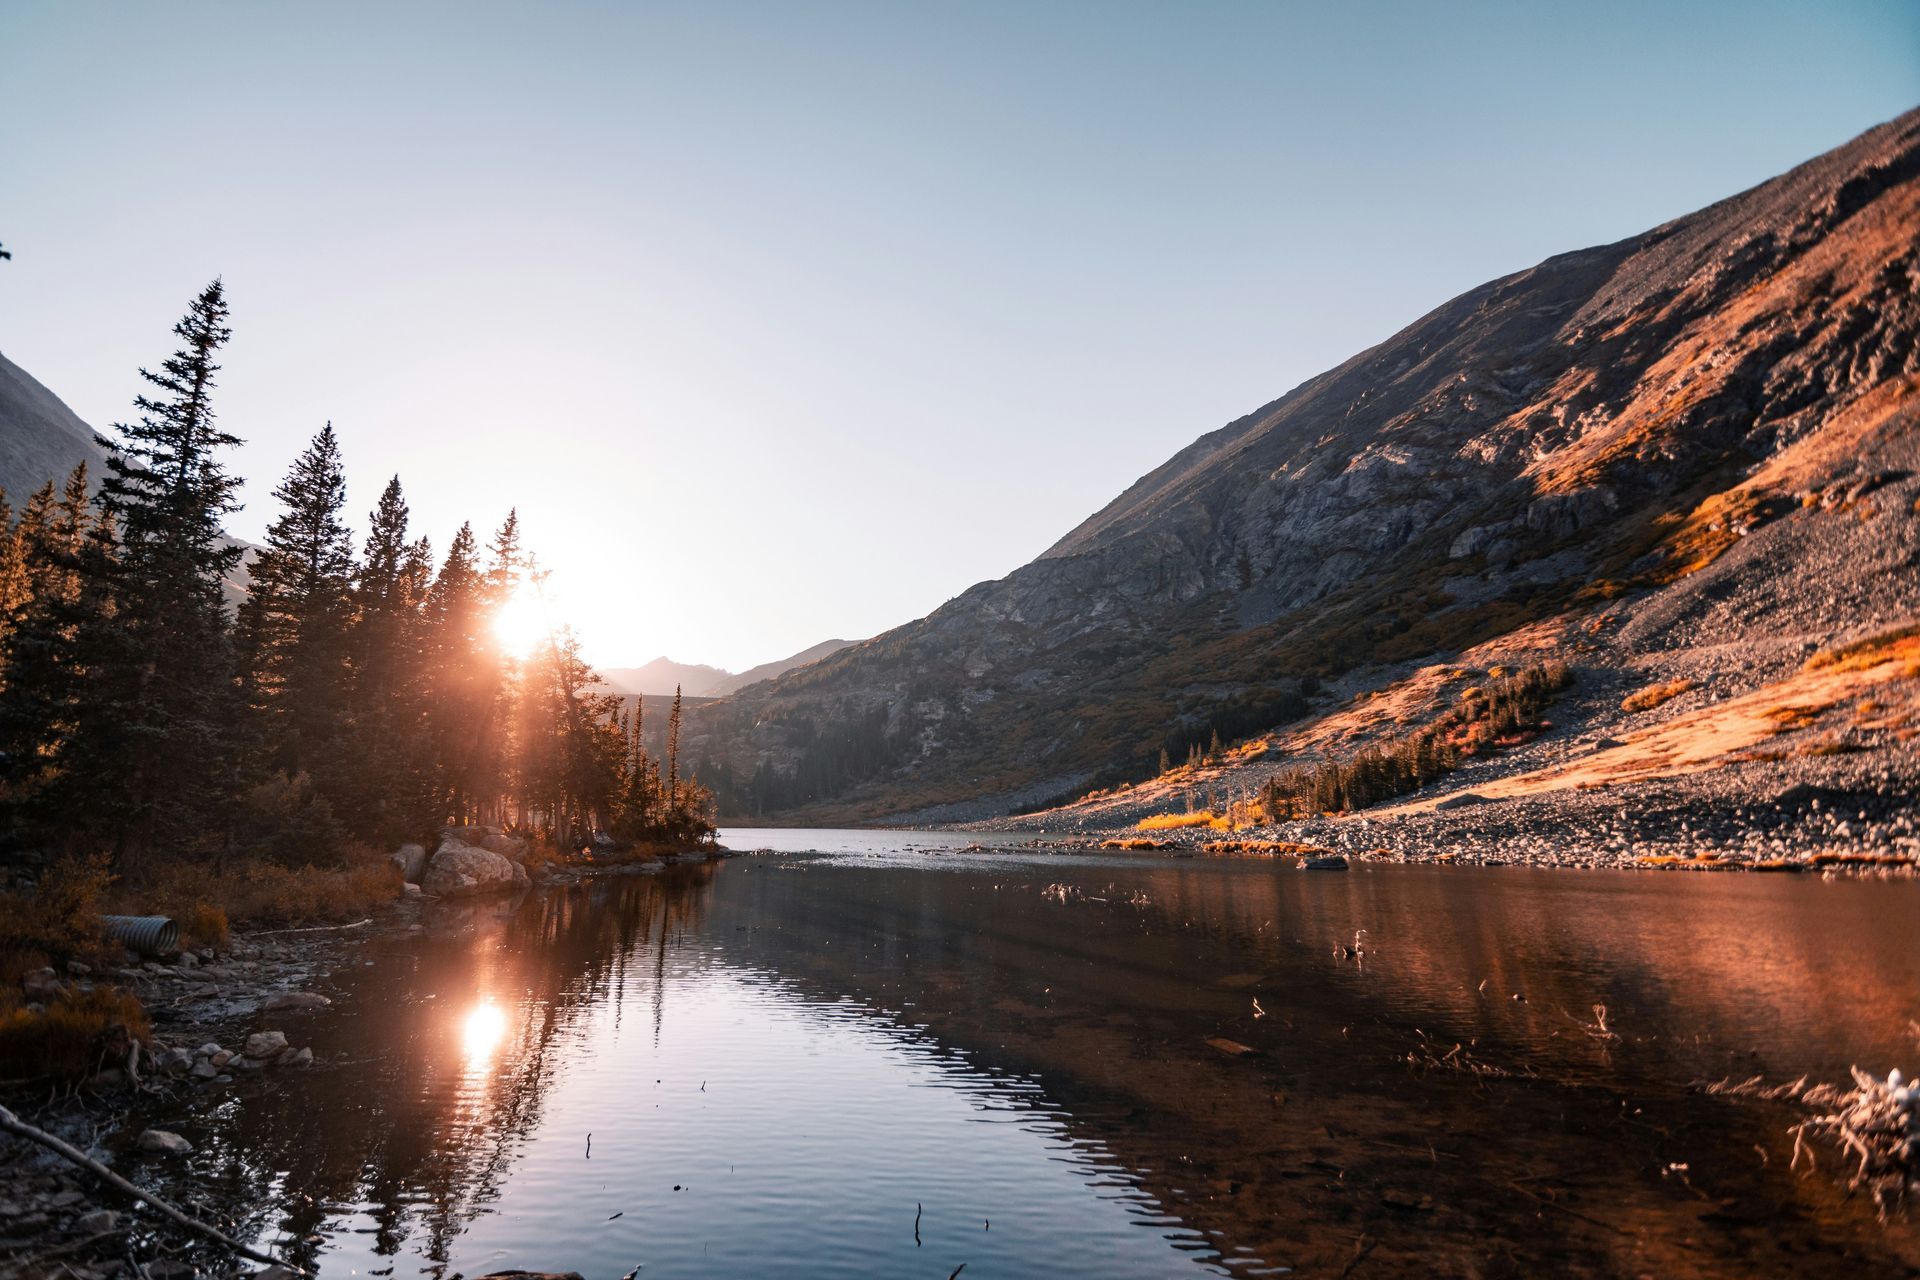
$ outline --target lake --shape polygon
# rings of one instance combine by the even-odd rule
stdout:
[[[967,851],[975,837],[940,833],[731,830],[725,845],[768,853],[542,892],[513,905],[427,907],[422,934],[370,941],[364,961],[321,986],[337,1003],[296,1024],[322,1062],[308,1076],[251,1078],[170,1118],[193,1139],[197,1196],[243,1215],[250,1235],[332,1275],[465,1277],[507,1268],[578,1271],[593,1280],[760,1276],[1055,1276],[1879,1274],[1920,1264],[1920,1238],[1847,1192],[1838,1155],[1792,1169],[1788,1105],[1705,1094],[1704,1082],[1920,1066],[1920,883],[1358,864],[1345,873],[1301,872],[1282,862],[1068,854],[1044,848]]]

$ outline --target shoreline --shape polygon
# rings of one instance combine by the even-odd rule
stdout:
[[[0,1081],[0,1099],[27,1122],[58,1136],[148,1191],[160,1181],[149,1174],[174,1154],[144,1142],[144,1114],[191,1091],[228,1090],[251,1074],[278,1075],[289,1088],[317,1062],[301,1034],[308,1015],[334,1003],[316,989],[356,960],[368,941],[402,942],[425,933],[428,904],[513,906],[537,892],[572,887],[595,879],[660,874],[670,867],[737,856],[731,849],[717,848],[659,854],[644,860],[601,864],[548,864],[522,890],[444,898],[426,894],[416,885],[355,923],[235,932],[223,947],[178,952],[171,963],[139,957],[116,969],[70,966],[65,972],[43,971],[29,980],[81,987],[115,985],[140,1002],[152,1026],[152,1045],[140,1048],[132,1080],[124,1067],[111,1067],[76,1085],[26,1080]],[[195,1276],[248,1276],[261,1270],[224,1247],[165,1224],[157,1213],[26,1140],[0,1133],[0,1280],[25,1280],[59,1274],[73,1280],[190,1280]],[[293,1280],[268,1268],[269,1280]]]

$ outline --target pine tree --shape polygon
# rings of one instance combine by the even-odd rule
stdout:
[[[76,801],[75,812],[91,816],[123,870],[136,870],[154,853],[183,853],[218,845],[236,785],[236,702],[223,584],[237,566],[242,550],[222,536],[221,520],[238,507],[233,496],[239,482],[223,466],[217,453],[241,442],[216,424],[212,403],[217,353],[231,337],[223,288],[217,279],[197,296],[174,331],[184,345],[156,371],[140,370],[153,392],[136,397],[137,422],[117,425],[98,504],[117,532],[118,554],[89,556],[85,571],[106,576],[107,609],[95,616],[96,632],[88,637],[87,683],[62,780]]]
[[[72,739],[83,712],[89,647],[97,653],[109,619],[105,574],[81,572],[91,559],[96,565],[110,564],[114,553],[110,523],[91,517],[85,504],[85,464],[69,483],[66,498],[56,506],[51,483],[39,490],[7,540],[25,583],[0,643],[0,666],[7,678],[0,696],[0,798],[4,799],[10,840],[19,838],[37,820],[47,831],[83,829],[66,811],[70,803],[87,799],[57,786],[69,767]]]
[[[408,541],[409,510],[397,475],[390,480],[369,520],[369,530],[353,590],[354,620],[350,636],[352,757],[358,766],[355,809],[346,815],[350,826],[366,837],[392,840],[424,834],[435,818],[429,763],[432,748],[423,730],[426,621],[424,611],[432,573],[431,549],[425,538]]]
[[[252,566],[247,599],[241,613],[241,637],[249,695],[262,717],[267,764],[291,776],[306,772],[318,779],[323,795],[335,790],[327,781],[338,776],[349,712],[349,666],[353,573],[350,533],[340,517],[345,504],[345,479],[336,437],[329,422],[299,457],[273,495],[285,506],[266,531],[266,545]]]
[[[679,793],[678,771],[679,740],[682,724],[682,688],[676,683],[676,691],[669,715],[666,746],[667,762],[666,803],[671,807],[677,806]]]
[[[479,565],[477,543],[470,525],[462,524],[427,595],[427,719],[437,777],[436,789],[438,815],[460,824],[479,820],[498,797],[497,744],[493,741],[500,683],[499,660],[487,630],[489,621],[488,582]]]

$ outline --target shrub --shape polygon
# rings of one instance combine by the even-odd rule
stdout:
[[[12,988],[25,973],[57,961],[72,959],[97,960],[110,951],[100,923],[101,902],[112,880],[104,854],[84,859],[69,857],[61,860],[31,889],[0,894],[0,983]]]

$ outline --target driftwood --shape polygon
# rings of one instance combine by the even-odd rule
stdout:
[[[372,924],[372,918],[368,917],[351,923],[346,924],[290,928],[252,932],[242,935],[247,939],[279,935],[348,930],[366,926]]]
[[[49,1150],[127,1194],[150,1205],[164,1216],[178,1225],[216,1241],[244,1257],[267,1265],[284,1267],[298,1275],[307,1275],[304,1270],[272,1255],[254,1250],[211,1225],[192,1218],[154,1194],[142,1189],[58,1137],[21,1120],[8,1108],[0,1105],[0,1129],[10,1132]]]

